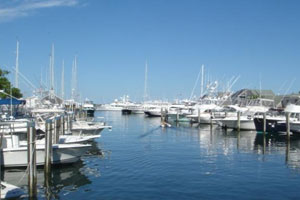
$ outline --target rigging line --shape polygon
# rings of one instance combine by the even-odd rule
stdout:
[[[189,100],[191,100],[194,93],[194,91],[198,83],[200,77],[201,69],[199,72],[195,83],[193,89]]]
[[[29,84],[33,89],[37,89],[35,85],[30,82],[19,70],[18,73],[25,81],[25,83],[26,81],[28,85]],[[15,71],[17,70],[13,67],[11,68]]]
[[[288,92],[289,92],[290,89],[293,85],[296,80],[296,78],[294,78],[290,84],[288,88],[283,96],[280,100],[278,104],[275,106],[278,107],[282,100],[286,97]]]

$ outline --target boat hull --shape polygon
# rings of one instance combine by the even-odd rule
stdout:
[[[88,118],[89,117],[94,117],[95,110],[93,109],[88,109],[90,110],[86,110]]]
[[[161,117],[161,113],[159,112],[147,111],[143,112],[147,115],[145,116],[152,117]]]
[[[52,156],[51,160],[52,164],[68,164],[76,162],[80,159],[80,156],[84,155],[84,154],[90,147],[90,145],[78,145],[71,147],[67,145],[59,144],[61,145],[54,145],[53,147]],[[3,149],[2,152],[1,151],[2,155],[1,165],[8,168],[15,167],[25,167],[28,165],[27,154],[27,147],[19,147],[21,148]],[[37,166],[39,166],[44,165],[45,159],[45,152],[44,145],[37,145],[36,152],[36,162]]]
[[[271,133],[282,132],[286,132],[286,125],[285,120],[273,119],[266,119],[266,132]],[[254,118],[254,122],[256,130],[256,131],[263,132],[263,118]]]
[[[72,129],[72,134],[75,135],[85,134],[90,135],[99,135],[101,132],[102,130],[103,132],[104,128],[94,128],[86,129],[88,128],[83,129],[79,128],[77,129]]]
[[[256,128],[253,120],[249,119],[250,120],[240,120],[240,130],[256,130]],[[222,127],[232,129],[236,129],[234,130],[238,129],[238,121],[235,119],[231,119],[233,120],[222,120],[218,121],[220,122]]]
[[[290,128],[291,132],[299,134],[300,132],[300,123],[298,122],[294,123],[292,123],[290,124]]]
[[[123,115],[127,115],[132,114],[132,110],[128,109],[122,109],[122,113]]]

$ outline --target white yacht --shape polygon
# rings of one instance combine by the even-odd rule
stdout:
[[[132,106],[135,104],[133,103],[129,100],[129,96],[127,95],[125,95],[119,99],[115,99],[113,103],[109,104],[104,104],[98,107],[97,110],[104,111],[122,111],[122,109],[128,106]]]
[[[233,106],[227,106],[231,109],[226,113],[226,117],[222,119],[216,119],[217,123],[223,127],[225,128],[234,129],[238,129],[238,117],[237,113],[240,112],[240,130],[256,130],[255,124],[254,121],[254,117],[255,113],[264,113],[268,111],[269,109],[268,107],[260,106],[249,106],[245,107]]]
[[[1,164],[5,167],[26,167],[28,164],[27,147],[21,147],[19,141],[18,136],[14,135],[5,135],[2,139],[2,147],[1,151],[2,155]],[[65,164],[77,162],[80,158],[92,145],[85,144],[54,144],[52,148],[52,164]],[[36,165],[44,165],[45,157],[45,144],[36,144]]]
[[[217,111],[222,109],[223,108],[215,104],[203,103],[205,104],[197,104],[192,107],[192,114],[188,115],[187,114],[187,118],[189,118],[193,121],[197,122],[199,114],[199,110],[200,112],[200,123],[202,124],[206,124],[215,123],[214,119],[213,121],[213,117],[212,113],[213,111]]]
[[[85,143],[93,141],[93,140],[101,137],[100,133],[99,135],[60,135],[59,138],[58,144],[72,144],[81,143]],[[36,144],[39,145],[45,145],[45,138],[37,140],[36,139]],[[19,144],[19,146],[23,147],[27,147],[27,141],[20,141]]]
[[[83,104],[82,107],[83,110],[87,112],[87,116],[92,117],[94,116],[95,108],[94,104],[93,103],[93,102],[88,99],[86,99]]]
[[[84,121],[79,120],[77,121],[73,121],[72,124],[72,134],[74,135],[83,134],[96,135],[100,134],[100,132],[106,128],[110,129],[113,127],[109,126],[106,126],[104,122],[85,121]]]
[[[142,104],[135,104],[126,106],[122,109],[122,113],[125,114],[144,114],[144,108]]]
[[[161,101],[148,101],[150,102],[145,102],[143,106],[144,108],[144,112],[146,116],[151,117],[161,117],[161,112],[162,108],[164,110],[168,110],[170,106],[170,103]]]

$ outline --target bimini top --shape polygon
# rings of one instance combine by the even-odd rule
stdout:
[[[12,105],[10,104],[14,105],[18,105],[23,104],[23,105],[27,103],[26,102],[25,100],[19,100],[12,98],[13,99],[8,98],[10,99],[0,99],[0,105]]]
[[[287,105],[287,106],[284,110],[284,112],[295,113],[300,113],[300,106],[298,105],[291,104]]]

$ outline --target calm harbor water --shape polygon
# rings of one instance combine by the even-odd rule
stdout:
[[[118,112],[97,112],[96,117],[104,117],[109,125],[113,126],[112,131],[104,130],[101,137],[93,144],[93,148],[89,154],[83,158],[81,162],[68,166],[61,166],[53,168],[53,178],[49,188],[45,189],[42,168],[38,172],[39,199],[45,199],[48,194],[53,199],[122,199],[126,200],[155,199],[173,200],[178,199],[269,199],[300,199],[300,138],[292,137],[290,143],[286,143],[285,136],[265,136],[251,132],[243,132],[225,131],[215,127],[211,130],[209,126],[204,126],[200,128],[192,127],[188,124],[182,124],[178,127],[174,126],[166,129],[159,128],[160,118],[146,118],[142,115],[123,116]],[[13,184],[26,188],[27,178],[20,180],[25,170],[15,169],[2,172],[2,179]]]

